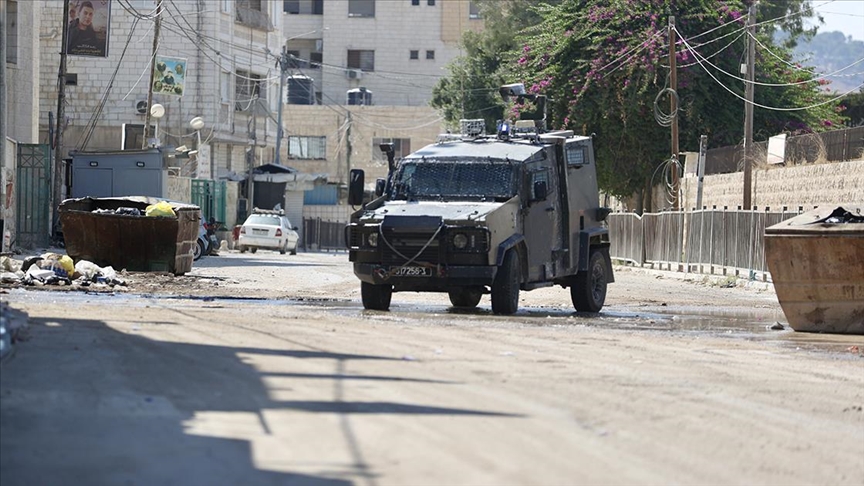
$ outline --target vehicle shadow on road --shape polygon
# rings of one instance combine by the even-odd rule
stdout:
[[[262,259],[238,257],[227,258],[213,257],[206,257],[194,263],[193,268],[212,268],[217,267],[221,268],[230,267],[326,267],[339,266],[335,264],[309,263],[297,261],[293,261],[286,255],[284,260]],[[346,261],[344,264],[349,265]]]
[[[286,343],[284,350],[157,341],[136,333],[159,332],[144,319],[125,333],[97,319],[68,319],[58,316],[30,319],[30,340],[21,345],[14,360],[4,364],[0,390],[0,424],[4,433],[0,434],[2,485],[18,484],[290,484],[341,485],[354,484],[347,477],[374,485],[377,475],[364,457],[362,439],[356,436],[350,418],[354,414],[388,414],[519,417],[509,413],[380,401],[343,401],[345,383],[362,380],[423,383],[434,386],[448,386],[450,382],[395,376],[362,376],[346,373],[346,363],[356,360],[402,360],[395,357],[340,353],[317,349],[292,349],[298,346]],[[281,410],[338,415],[341,435],[332,439],[333,447],[347,449],[352,459],[324,476],[265,470],[253,463],[252,447],[256,440],[272,440],[273,430],[266,418]],[[329,380],[332,384],[322,385],[334,395],[332,400],[273,400],[273,390],[264,385],[267,377],[292,380]],[[251,361],[270,356],[299,359],[333,360],[336,373],[293,373],[298,362],[279,360],[292,368],[261,372]],[[303,437],[283,436],[276,439],[302,447]],[[278,462],[279,469],[291,468],[291,449]],[[238,427],[231,420],[241,419],[248,427]]]

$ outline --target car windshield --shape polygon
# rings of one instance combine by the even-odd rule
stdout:
[[[252,215],[246,220],[245,224],[262,225],[276,226],[280,226],[280,219],[276,216],[256,215]]]
[[[406,200],[435,198],[444,199],[455,199],[508,200],[516,194],[516,170],[514,165],[507,161],[499,161],[481,160],[473,161],[457,160],[453,161],[403,160],[393,182],[393,198]]]

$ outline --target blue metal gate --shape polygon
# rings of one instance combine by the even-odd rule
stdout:
[[[41,144],[18,144],[16,194],[16,224],[17,246],[24,248],[35,248],[48,246],[50,231],[49,219],[51,186],[50,153],[49,146]]]

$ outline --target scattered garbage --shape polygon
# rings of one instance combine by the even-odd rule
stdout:
[[[822,223],[831,224],[847,224],[864,223],[864,214],[861,213],[861,209],[857,207],[858,215],[854,214],[842,207],[837,207],[828,217],[821,221]]]
[[[55,285],[70,285],[74,283],[85,287],[95,283],[113,287],[117,285],[126,286],[126,281],[118,276],[117,271],[111,266],[101,267],[87,260],[80,260],[76,265],[69,256],[55,253],[46,253],[40,256],[26,257],[22,265],[13,260],[10,262],[0,261],[0,268],[7,270],[15,270],[0,272],[0,283],[32,286]]]
[[[119,215],[138,216],[142,216],[141,210],[137,208],[127,207],[119,207],[115,209],[105,208],[99,208],[92,211],[93,213],[102,214],[114,214]]]
[[[782,324],[778,322],[775,322],[775,323],[769,326],[768,327],[769,330],[785,330],[785,326]]]
[[[176,214],[173,209],[171,204],[166,201],[160,201],[160,202],[146,206],[145,215],[149,217],[176,217]]]

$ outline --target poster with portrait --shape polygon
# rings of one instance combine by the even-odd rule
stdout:
[[[185,88],[186,59],[173,58],[161,56],[156,56],[156,62],[152,88],[153,94],[158,94],[178,96],[182,96]]]
[[[111,0],[69,0],[69,17],[65,20],[68,24],[66,44],[66,55],[93,57],[107,57],[109,43]]]

